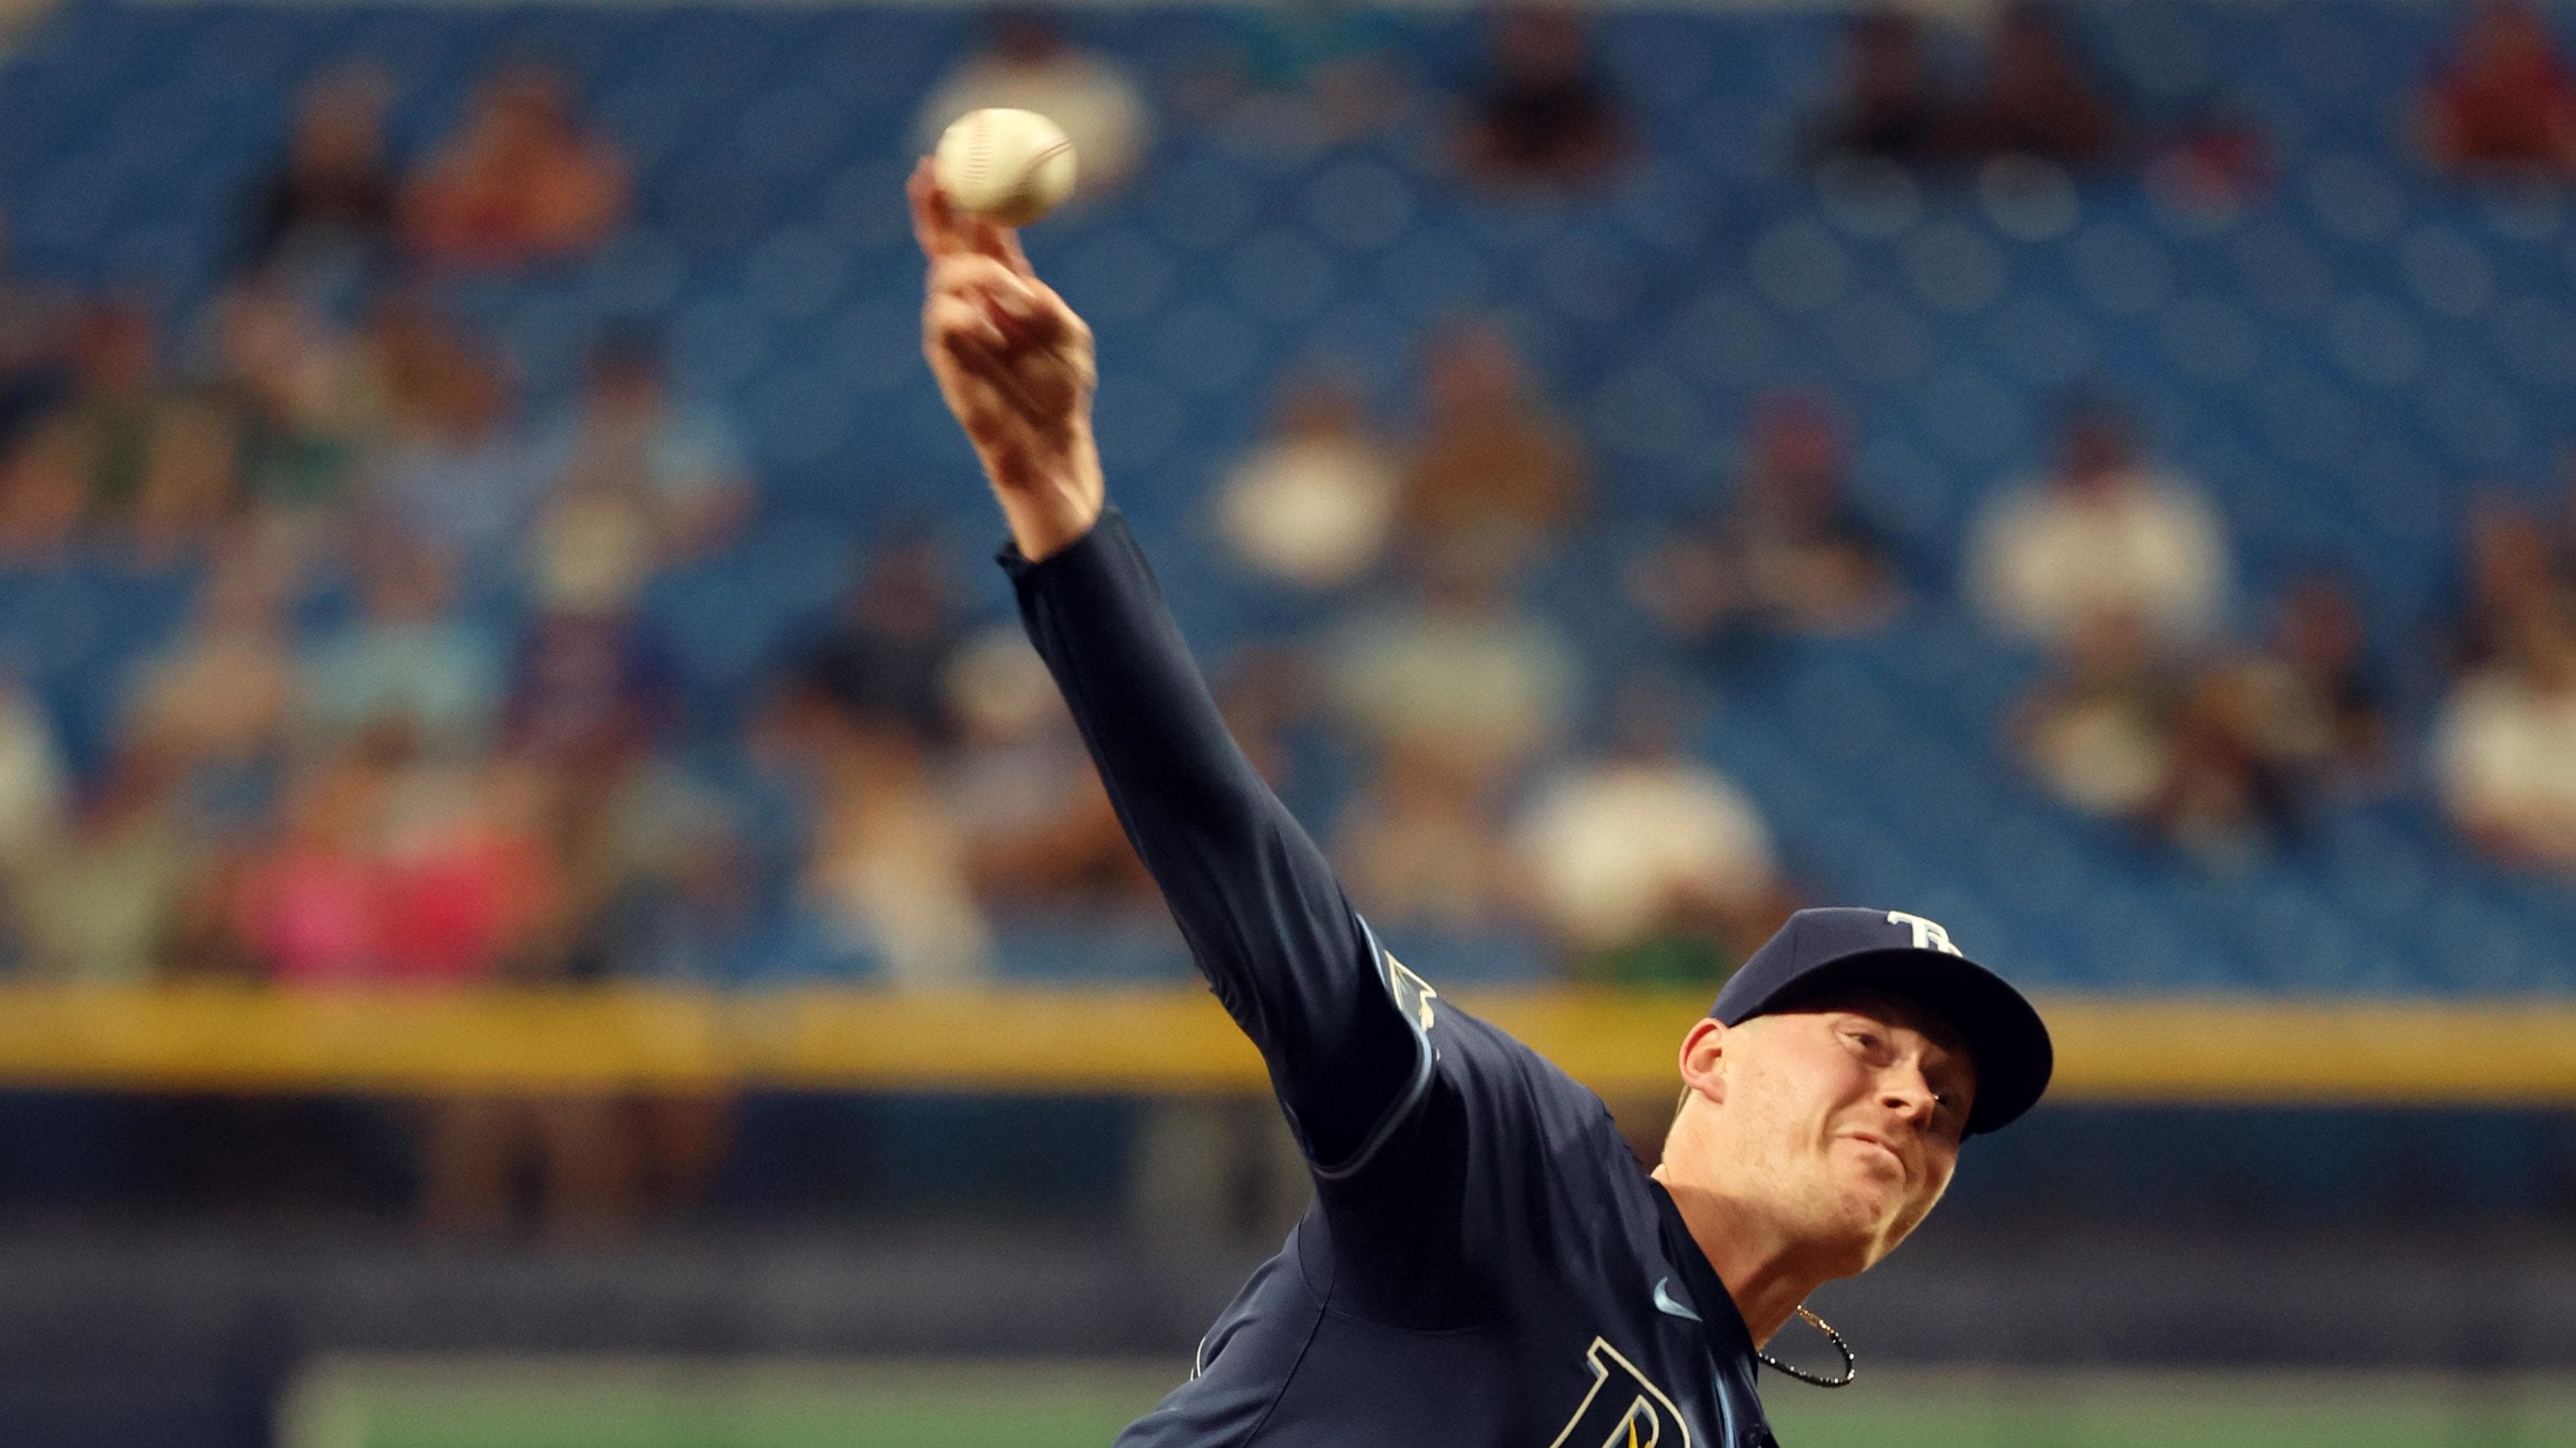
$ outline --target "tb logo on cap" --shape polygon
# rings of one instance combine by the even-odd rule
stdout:
[[[1963,952],[1952,943],[1945,928],[1940,924],[1927,918],[1899,911],[1889,911],[1886,917],[1889,923],[1911,926],[1914,948],[1935,950],[1955,956],[1962,956]]]

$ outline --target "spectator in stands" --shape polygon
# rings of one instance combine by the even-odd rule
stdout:
[[[575,772],[532,758],[504,756],[460,771],[429,767],[396,793],[387,820],[377,934],[392,978],[417,984],[460,984],[495,979],[557,983],[566,974],[573,927],[570,870],[558,824]],[[617,1096],[576,1089],[531,1096],[476,1094],[433,1098],[424,1125],[421,1211],[425,1225],[440,1231],[491,1232],[508,1223],[524,1166],[534,1166],[540,1219],[561,1236],[589,1234],[621,1225],[631,1213],[631,1137]]]
[[[352,388],[371,406],[387,441],[396,447],[413,444],[440,430],[453,403],[454,376],[466,369],[499,367],[501,360],[490,343],[437,311],[422,288],[391,288],[377,294],[363,322],[347,340]]]
[[[2275,603],[2270,636],[2257,648],[2207,664],[2181,690],[2172,725],[2172,770],[2150,814],[2164,835],[2213,864],[2241,861],[2272,840],[2294,833],[2322,803],[2384,791],[2393,781],[2382,692],[2371,675],[2359,606],[2339,580],[2319,575],[2294,580]]]
[[[390,87],[388,79],[369,65],[353,64],[327,71],[307,86],[284,156],[251,194],[240,257],[245,268],[279,275],[296,291],[367,280],[383,262],[391,248],[397,212],[397,183],[386,154],[383,125]]]
[[[68,809],[69,775],[44,701],[4,674],[0,674],[0,902],[6,902],[9,929],[15,940],[14,963],[23,966],[45,954],[35,943],[26,889],[29,875],[56,849]]]
[[[43,699],[7,674],[0,674],[0,875],[46,847],[63,821],[69,801],[69,777],[55,726]]]
[[[2092,166],[2117,158],[2127,141],[2127,126],[2105,84],[2079,54],[2056,7],[2041,0],[2018,0],[2005,8],[1994,33],[1986,80],[1967,105],[1962,138],[1965,149],[1978,154],[2019,154],[2043,158],[2071,166]]]
[[[949,670],[963,633],[945,549],[929,534],[898,534],[876,540],[861,560],[858,580],[806,654],[802,666],[807,677],[849,709],[901,717],[925,738],[945,744],[955,731]]]
[[[2445,703],[2435,733],[2433,753],[2437,784],[2444,808],[2473,844],[2501,861],[2576,873],[2576,625],[2551,611],[2527,614],[2508,650],[2465,675]]]
[[[489,746],[500,710],[503,667],[501,644],[489,631],[458,611],[453,566],[433,552],[387,539],[369,561],[362,614],[305,649],[301,666],[302,733],[310,744],[331,749],[363,735],[397,731],[430,758],[467,758]]]
[[[2576,577],[2576,440],[2560,443],[2555,455],[2558,514],[2552,551],[2562,575]]]
[[[504,746],[577,772],[597,769],[628,751],[657,745],[679,723],[685,701],[678,666],[667,639],[641,607],[642,592],[654,569],[653,543],[633,509],[576,493],[555,501],[533,541],[529,586],[536,612],[521,630],[502,723]]]
[[[2157,640],[2134,616],[2113,611],[2091,611],[2082,615],[2059,647],[2050,673],[2014,713],[2010,727],[2018,751],[2045,790],[2065,804],[2086,814],[2136,822],[2148,822],[2172,783],[2174,768],[2174,719],[2181,682],[2159,654]]]
[[[512,667],[502,723],[505,748],[574,765],[602,754],[661,739],[677,721],[682,701],[676,667],[665,641],[643,616],[626,609],[596,611],[557,605],[543,610],[525,626]]]
[[[67,430],[37,427],[0,454],[0,558],[16,566],[58,558],[77,532],[85,502],[77,443]]]
[[[992,971],[991,931],[973,893],[967,833],[938,778],[929,742],[902,717],[849,709],[809,678],[792,680],[768,726],[803,783],[813,818],[810,846],[797,889],[802,903],[821,917],[846,959],[868,963],[901,989],[936,989],[972,985]]]
[[[318,551],[332,542],[355,490],[362,456],[384,440],[389,419],[383,396],[362,364],[366,355],[342,338],[272,270],[238,277],[214,302],[209,380],[235,431],[240,495],[266,526],[291,534],[301,551]]]
[[[549,826],[563,864],[563,976],[580,981],[619,981],[682,989],[726,988],[759,977],[768,948],[763,891],[737,802],[647,739],[609,740],[555,771]],[[595,1230],[622,1226],[644,1212],[682,1212],[701,1201],[730,1139],[734,1106],[728,1091],[672,1089],[641,1096],[561,1096],[532,1103],[530,1128],[557,1140],[575,1173],[548,1214],[560,1230]]]
[[[215,785],[252,776],[278,759],[297,696],[298,679],[287,613],[294,581],[281,551],[246,538],[221,551],[201,588],[188,623],[166,647],[140,664],[129,691],[125,729],[135,748],[195,783]]]
[[[515,757],[449,763],[422,758],[400,734],[388,730],[334,754],[310,756],[291,789],[284,829],[245,875],[237,908],[244,933],[279,983],[308,986],[399,983],[418,986],[458,986],[501,976],[550,978],[562,958],[563,866],[546,826],[558,781],[541,762]]]
[[[547,982],[562,978],[568,945],[568,865],[554,827],[573,774],[551,761],[505,754],[453,767],[416,753],[407,761],[387,827],[385,854],[390,868],[383,937],[397,979],[462,982],[501,976]]]
[[[2144,179],[2160,204],[2179,213],[2226,217],[2235,215],[2273,191],[2282,178],[2278,141],[2261,122],[2235,105],[2219,104],[2193,115],[2145,145]]]
[[[471,582],[487,582],[496,568],[524,546],[543,497],[543,478],[514,421],[513,384],[505,363],[489,349],[423,319],[399,317],[387,321],[388,372],[399,433],[375,464],[369,493],[382,530],[454,558]]]
[[[629,495],[577,490],[559,495],[547,502],[528,541],[527,580],[533,593],[554,610],[593,616],[632,615],[657,569],[658,545],[648,513]]]
[[[687,698],[670,643],[641,605],[656,563],[656,544],[642,510],[620,495],[578,489],[554,498],[530,539],[528,590],[537,610],[522,630],[502,728],[508,746],[586,777],[665,739],[680,721]]]
[[[1389,742],[1369,783],[1354,794],[1333,833],[1333,860],[1354,898],[1368,902],[1368,915],[1383,930],[1470,937],[1508,927],[1520,918],[1496,777],[1475,760],[1449,755],[1429,736],[1411,736]]]
[[[2198,486],[2148,464],[2124,415],[2100,402],[2085,402],[2070,412],[2055,467],[2037,482],[2015,488],[1990,505],[1974,527],[1966,576],[1972,598],[1991,624],[2006,634],[2047,642],[2065,642],[2101,615],[2117,615],[2144,629],[2150,642],[2168,647],[2208,637],[2223,620],[2232,575],[2228,548],[2216,509]]]
[[[141,985],[157,978],[178,934],[183,903],[202,862],[204,846],[186,827],[174,796],[175,770],[145,752],[128,750],[89,787],[69,825],[41,851],[17,859],[9,877],[9,911],[29,971],[49,978],[98,985]]]
[[[1103,54],[1079,48],[1065,36],[1056,17],[1033,8],[1000,11],[991,19],[987,46],[941,80],[924,100],[916,121],[915,144],[924,153],[934,147],[942,131],[958,117],[977,108],[1004,107],[1035,111],[1056,120],[1074,146],[1078,160],[1077,198],[1086,200],[1109,195],[1125,185],[1145,156],[1152,140],[1152,118],[1141,92],[1123,64]]]
[[[569,914],[578,936],[571,974],[583,978],[644,980],[668,985],[711,987],[736,983],[754,972],[763,903],[742,811],[733,799],[645,740],[629,740],[595,751],[565,773],[557,829],[568,864]]]
[[[2277,599],[2269,641],[2246,663],[2246,687],[2252,697],[2251,714],[2258,724],[2262,751],[2292,778],[2301,796],[2349,795],[2387,788],[2392,764],[2386,692],[2373,674],[2361,607],[2346,584],[2330,575],[2313,575],[2294,580]]]
[[[2484,0],[2473,6],[2456,55],[2429,81],[2418,105],[2416,126],[2421,146],[2434,165],[2464,179],[2501,176],[2576,178],[2576,85],[2538,8],[2519,0]]]
[[[433,155],[402,197],[406,233],[413,250],[432,263],[450,266],[509,269],[574,257],[592,250],[624,217],[628,202],[628,164],[616,144],[577,118],[571,84],[553,69],[522,62],[500,70],[476,94],[463,127]]]
[[[1006,623],[977,634],[949,658],[941,682],[960,743],[950,772],[959,821],[968,838],[971,867],[980,897],[998,910],[1125,911],[1159,915],[1159,898],[1127,838],[1053,681],[1018,625]]]
[[[1902,12],[1868,11],[1854,17],[1844,26],[1842,97],[1815,128],[1805,147],[1811,157],[1862,156],[1911,165],[1934,162],[1949,154],[1959,138],[1962,120],[1955,105],[1931,80],[1920,21]]]
[[[1406,477],[1398,514],[1398,536],[1409,550],[1487,555],[1497,567],[1513,569],[1541,555],[1584,511],[1587,489],[1584,460],[1573,435],[1542,396],[1506,335],[1496,325],[1476,324],[1451,329],[1433,341],[1426,356],[1424,387],[1425,433]]]
[[[1747,460],[1726,507],[1703,521],[1681,527],[1637,555],[1626,574],[1630,599],[1677,637],[1698,641],[1722,640],[1733,634],[1838,634],[1862,631],[1884,621],[1900,601],[1893,563],[1881,536],[1848,498],[1846,450],[1840,421],[1816,398],[1793,395],[1769,398],[1756,408]]]
[[[2445,649],[2448,666],[2457,674],[2483,669],[2521,648],[2535,619],[2545,616],[2576,620],[2576,584],[2553,554],[2550,534],[2526,506],[2510,496],[2489,492],[2472,500],[2464,533],[2465,594]]]
[[[2155,832],[2204,863],[2220,869],[2243,864],[2298,823],[2299,782],[2287,759],[2277,751],[2262,710],[2266,702],[2247,667],[2239,664],[2208,668],[2181,683],[2168,728],[2167,774],[2144,816]]]
[[[232,501],[235,436],[228,417],[208,400],[170,386],[163,377],[160,328],[147,310],[129,303],[113,302],[94,306],[78,321],[73,342],[74,386],[65,400],[34,424],[16,456],[6,507],[14,542],[38,551],[59,545],[84,528],[114,536],[149,557],[166,557],[201,538]]]
[[[1489,29],[1491,72],[1470,93],[1468,125],[1460,146],[1464,169],[1471,178],[1498,185],[1587,186],[1605,179],[1629,150],[1628,124],[1620,104],[1594,69],[1582,24],[1571,12],[1523,6],[1499,11]]]
[[[1356,616],[1328,647],[1321,683],[1341,719],[1400,776],[1420,772],[1397,764],[1433,759],[1460,776],[1459,798],[1439,801],[1457,805],[1515,777],[1563,736],[1577,699],[1578,666],[1571,648],[1554,624],[1513,600],[1505,571],[1488,556],[1459,552],[1427,559],[1412,596]],[[1425,773],[1425,789],[1443,784]]]
[[[537,451],[537,470],[560,499],[576,499],[585,510],[612,507],[628,510],[664,561],[702,554],[727,538],[747,513],[751,497],[746,464],[732,429],[707,405],[672,398],[658,337],[641,329],[623,329],[604,337],[591,352],[577,409],[557,422]]]
[[[0,460],[6,459],[27,424],[57,402],[72,386],[65,337],[66,304],[52,289],[32,282],[18,273],[12,253],[6,215],[0,212]]]
[[[0,557],[17,566],[58,557],[76,534],[85,505],[77,440],[65,429],[36,426],[0,454]]]
[[[259,849],[238,878],[234,914],[237,931],[269,980],[291,986],[349,983],[378,978],[384,955],[376,937],[382,921],[382,837],[395,771],[386,752],[362,747],[307,760],[287,787],[278,834]]]
[[[1256,575],[1304,589],[1321,591],[1342,587],[1368,577],[1386,552],[1404,476],[1400,455],[1370,424],[1363,395],[1354,383],[1334,376],[1294,380],[1281,392],[1268,437],[1230,471],[1218,490],[1217,523],[1238,561]]]
[[[1392,56],[1400,40],[1386,12],[1340,0],[1295,0],[1286,4],[1226,8],[1212,13],[1227,37],[1222,52],[1190,79],[1191,111],[1270,144],[1323,148],[1356,140],[1392,126],[1413,104],[1408,80]]]
[[[1618,983],[1710,987],[1771,933],[1792,909],[1764,822],[1752,802],[1725,776],[1687,753],[1696,702],[1671,681],[1645,677],[1624,684],[1613,707],[1613,748],[1601,757],[1568,764],[1543,783],[1512,827],[1520,868],[1536,917],[1584,976]]]
[[[758,977],[764,906],[757,861],[735,826],[712,823],[690,829],[680,847],[654,871],[623,880],[582,946],[583,976],[679,988],[726,988]]]

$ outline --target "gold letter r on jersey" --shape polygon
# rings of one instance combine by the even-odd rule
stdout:
[[[1690,1428],[1674,1401],[1604,1340],[1596,1336],[1585,1357],[1594,1379],[1593,1387],[1550,1448],[1691,1448]]]

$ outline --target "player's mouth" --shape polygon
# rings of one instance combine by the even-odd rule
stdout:
[[[1912,1171],[1904,1156],[1882,1137],[1864,1130],[1843,1133],[1844,1139],[1858,1142],[1882,1152],[1895,1162],[1902,1176],[1910,1180]]]

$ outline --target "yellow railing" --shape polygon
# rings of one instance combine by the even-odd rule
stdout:
[[[19,987],[0,989],[0,1086],[155,1090],[404,1092],[458,1088],[781,1086],[795,1088],[1015,1093],[1236,1092],[1262,1088],[1261,1062],[1209,997],[1194,989],[1018,990],[926,996],[850,991],[709,995],[618,990],[429,995],[268,993],[191,989],[127,991]],[[2114,1102],[2267,1102],[2318,1101],[2576,1104],[2576,997],[2470,1003],[2086,997],[2042,1000],[2060,1051],[2054,1099]],[[1669,1093],[1676,1044],[1704,999],[1557,990],[1458,992],[1453,1002],[1509,1028],[1607,1097]]]

